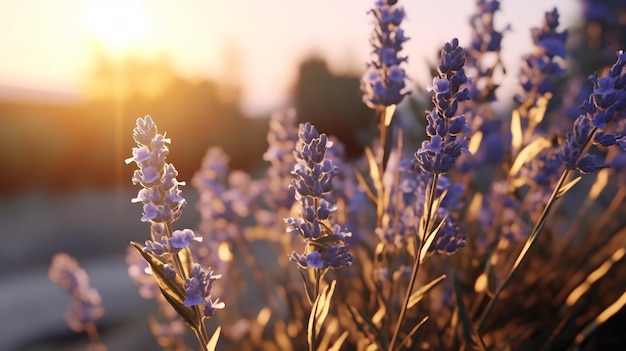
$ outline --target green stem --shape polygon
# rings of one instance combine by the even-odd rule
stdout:
[[[99,344],[101,343],[101,339],[99,335],[99,333],[96,326],[94,322],[90,322],[85,325],[85,331],[87,334],[91,343],[95,344]]]
[[[557,196],[569,175],[570,171],[571,170],[565,169],[562,174],[550,198],[539,219],[535,225],[521,252],[519,254],[511,269],[501,284],[496,290],[492,299],[490,300],[478,321],[476,325],[477,332],[482,328],[486,318],[492,309],[495,303],[498,299],[501,293],[508,284],[514,274],[518,269],[522,261],[525,257],[531,247],[536,241],[541,233],[545,222],[552,208],[556,202]]]
[[[191,307],[195,314],[198,325],[193,328],[195,334],[199,342],[200,342],[202,351],[208,351],[206,346],[209,340],[204,322],[204,315],[200,308],[200,305],[195,305]],[[187,278],[191,278],[187,274],[181,259],[178,253],[171,255],[173,259],[176,269],[183,279],[183,281]],[[171,238],[173,233],[173,230],[171,222],[166,222],[166,228],[168,237]]]
[[[384,197],[385,195],[383,179],[386,166],[385,162],[386,158],[386,151],[387,128],[385,125],[385,109],[379,109],[377,113],[380,142],[379,148],[374,156],[378,167],[379,178],[378,180],[380,187],[377,192],[377,201],[376,205],[377,209],[377,227],[382,228],[382,221],[384,213]]]
[[[424,242],[431,229],[433,221],[431,221],[434,199],[439,177],[439,174],[434,174],[432,182],[426,197],[425,210],[425,217],[423,217],[422,221],[424,229],[420,238],[416,238],[418,242],[417,250],[415,254],[415,259],[411,275],[402,306],[388,349],[388,351],[393,351],[404,319],[408,308],[408,304],[416,281],[420,264],[421,251],[422,251]]]
[[[523,259],[533,244],[542,232],[543,226],[554,204],[561,189],[570,173],[570,169],[565,169],[562,174],[547,204],[533,229],[522,250],[518,256],[514,264],[502,283],[498,288],[494,294],[494,297],[490,300],[476,325],[476,330],[479,331],[483,325],[487,315],[489,314],[500,294],[506,286],[515,272],[516,272]],[[596,132],[599,130],[598,127],[594,127],[590,132],[587,139],[583,145],[582,150],[578,158],[579,161],[588,151],[592,144],[591,142]]]
[[[374,186],[376,189],[376,228],[381,228],[383,230],[385,213],[385,197],[386,193],[383,181],[386,166],[387,152],[386,145],[387,141],[387,127],[385,124],[386,108],[380,108],[376,110],[377,124],[380,139],[378,148],[375,152],[374,156],[378,170],[378,179],[372,179]],[[383,260],[388,251],[387,245],[383,244],[381,252],[374,255],[374,269],[376,270],[385,267]],[[384,289],[383,282],[377,279],[375,284],[381,296],[384,296]]]
[[[316,314],[315,308],[317,308],[317,297],[318,299],[320,289],[319,288],[321,280],[322,272],[318,269],[314,269],[315,280],[314,285],[314,294],[313,305],[310,313],[313,314],[312,317],[311,334],[312,334],[310,339],[311,341],[308,346],[309,351],[315,351],[317,346],[316,343],[317,335],[316,322],[316,318],[317,312]]]

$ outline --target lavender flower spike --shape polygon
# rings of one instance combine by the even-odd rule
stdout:
[[[285,222],[289,224],[288,233],[297,233],[304,239],[307,246],[307,252],[303,254],[292,253],[290,259],[296,262],[300,268],[339,268],[352,263],[353,257],[348,251],[345,239],[352,234],[343,230],[339,226],[330,224],[332,214],[336,209],[336,205],[330,201],[328,196],[333,189],[333,179],[337,172],[337,168],[330,159],[326,157],[326,150],[333,145],[324,134],[319,134],[315,127],[308,123],[301,124],[298,135],[299,137],[294,154],[297,162],[292,173],[295,176],[290,187],[295,189],[295,198],[300,204],[301,211],[299,218],[286,218]]]
[[[405,91],[406,72],[400,65],[408,59],[398,55],[407,39],[400,25],[405,16],[404,8],[396,5],[397,0],[377,0],[371,12],[375,19],[375,29],[372,34],[370,41],[373,48],[373,58],[368,64],[368,69],[361,80],[361,89],[364,93],[363,100],[371,109],[383,109],[387,106],[398,104],[409,92]]]
[[[165,135],[159,134],[156,126],[150,116],[138,119],[132,135],[138,146],[132,149],[133,157],[126,160],[127,164],[134,161],[140,168],[133,173],[133,184],[140,184],[142,188],[133,202],[142,202],[144,206],[142,220],[151,224],[151,240],[146,240],[144,248],[131,241],[132,246],[138,249],[149,265],[162,294],[168,302],[194,332],[204,351],[209,339],[203,320],[212,316],[216,309],[224,308],[224,304],[210,298],[210,293],[213,282],[222,276],[213,274],[210,269],[205,271],[195,262],[189,247],[192,241],[200,242],[204,238],[196,236],[192,229],[173,230],[172,223],[179,218],[186,203],[178,187],[185,184],[176,179],[178,173],[173,165],[165,162],[169,151],[167,145],[170,141]],[[192,264],[191,269],[185,268]]]
[[[101,298],[97,290],[89,286],[89,278],[86,272],[80,267],[75,259],[64,253],[58,253],[53,257],[49,272],[49,276],[50,280],[71,296],[71,302],[65,316],[68,324],[71,329],[76,332],[89,331],[89,325],[94,323],[103,316],[104,311],[101,305]]]
[[[169,153],[168,145],[171,141],[163,135],[158,133],[157,127],[149,115],[143,119],[139,118],[136,123],[136,127],[133,131],[133,137],[137,144],[132,150],[133,157],[125,160],[127,164],[134,161],[140,168],[134,172],[132,180],[134,184],[139,184],[143,187],[132,201],[144,203],[142,221],[163,222],[173,222],[179,218],[186,203],[178,187],[186,183],[175,180],[178,173],[173,165],[165,162],[166,157]]]
[[[519,75],[519,82],[526,96],[517,96],[516,100],[521,103],[525,103],[529,106],[534,106],[539,97],[547,93],[555,94],[555,79],[566,74],[563,65],[563,61],[566,57],[565,43],[568,36],[568,30],[558,31],[557,29],[559,25],[559,14],[556,7],[553,10],[544,14],[544,20],[541,28],[532,28],[531,33],[532,39],[535,49],[533,53],[524,56]]]
[[[426,131],[431,140],[423,142],[421,147],[415,154],[415,160],[420,169],[430,174],[444,174],[450,170],[462,152],[468,154],[468,138],[463,134],[472,130],[463,115],[455,116],[460,102],[470,99],[468,88],[461,89],[462,85],[469,82],[464,70],[465,58],[465,52],[458,44],[458,39],[454,38],[451,42],[445,44],[442,50],[438,71],[439,75],[433,79],[433,84],[427,88],[435,93],[432,99],[435,108],[427,116],[428,124]]]
[[[274,209],[282,207],[289,209],[293,205],[294,199],[294,195],[292,191],[286,191],[285,188],[291,183],[291,171],[295,163],[293,152],[296,143],[298,139],[298,132],[297,117],[295,109],[291,109],[284,112],[272,114],[269,123],[269,129],[267,135],[268,149],[263,155],[263,159],[271,164],[267,171],[267,176],[269,183],[265,198],[269,205]]]
[[[590,144],[606,146],[617,145],[626,151],[626,136],[623,129],[611,132],[610,127],[625,119],[626,105],[626,54],[621,50],[617,55],[617,61],[609,70],[607,76],[599,78],[597,72],[589,77],[593,84],[593,91],[590,95],[588,100],[584,102],[581,108],[583,113],[575,120],[573,130],[567,133],[560,156],[568,170],[576,169],[582,173],[592,173],[608,166],[609,164],[598,162],[594,156],[585,152]]]

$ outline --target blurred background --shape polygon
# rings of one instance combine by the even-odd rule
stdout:
[[[137,194],[130,181],[135,166],[123,164],[134,145],[131,134],[136,118],[149,114],[173,142],[169,159],[179,171],[179,180],[189,181],[209,146],[221,146],[230,157],[231,167],[258,175],[267,167],[261,156],[266,149],[267,124],[270,112],[296,106],[300,121],[312,121],[320,131],[339,136],[346,144],[349,158],[358,156],[369,140],[374,114],[360,102],[359,80],[370,54],[371,17],[366,13],[374,1],[337,1],[233,0],[229,1],[97,0],[14,1],[0,0],[0,236],[0,313],[12,320],[0,330],[0,350],[68,350],[85,341],[68,330],[63,315],[69,298],[48,280],[47,271],[52,255],[60,250],[76,257],[90,275],[93,286],[100,290],[106,314],[102,324],[110,330],[109,349],[118,350],[156,347],[145,322],[155,303],[141,299],[127,274],[124,258],[129,240],[142,241],[148,237],[148,225],[140,222],[141,206],[129,202]],[[405,2],[407,18],[402,27],[410,38],[403,52],[410,57],[407,69],[414,95],[400,108],[422,118],[420,102],[429,100],[423,89],[431,80],[430,71],[441,45],[455,36],[466,46],[470,37],[468,19],[474,8],[474,0],[441,0],[434,2]],[[501,79],[499,108],[511,108],[521,54],[531,49],[530,28],[541,23],[544,12],[558,6],[563,27],[571,28],[570,44],[572,52],[587,53],[586,67],[573,69],[585,75],[612,61],[602,62],[588,50],[590,32],[581,2],[568,0],[503,1],[495,24],[500,28],[511,25],[503,40],[504,64],[510,73]],[[199,217],[194,208],[198,196],[190,185],[182,190],[189,203],[178,227],[196,228]],[[625,19],[619,19],[622,32]]]

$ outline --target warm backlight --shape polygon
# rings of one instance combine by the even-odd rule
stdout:
[[[127,50],[131,49],[133,45],[137,44],[148,31],[148,19],[147,13],[143,7],[137,2],[130,0],[97,0],[90,3],[86,10],[86,18],[87,26],[91,29],[98,40],[102,42],[112,53],[119,54]]]

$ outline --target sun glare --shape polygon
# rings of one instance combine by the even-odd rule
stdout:
[[[148,17],[146,11],[137,2],[126,0],[102,0],[91,2],[86,10],[85,18],[88,26],[93,32],[96,38],[104,44],[113,53],[117,54],[130,49],[139,42],[148,30]]]

